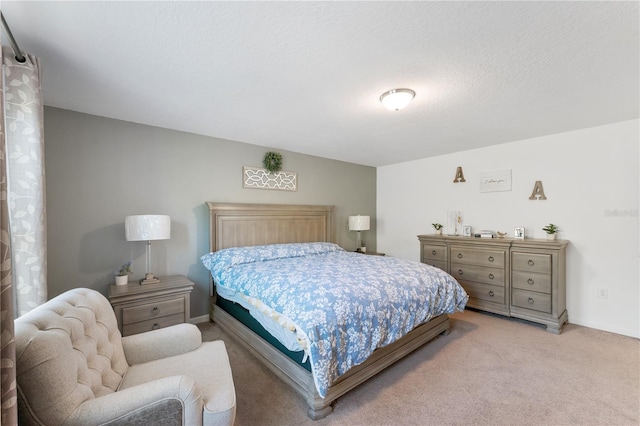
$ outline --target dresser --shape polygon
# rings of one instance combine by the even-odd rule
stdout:
[[[115,313],[120,331],[123,336],[131,335],[190,321],[190,294],[195,284],[182,275],[173,276],[161,277],[159,283],[142,285],[137,281],[131,281],[126,285],[110,285],[108,296]]]
[[[444,270],[458,280],[470,297],[467,307],[539,323],[546,325],[547,331],[560,334],[563,325],[567,322],[566,299],[566,249],[568,242],[564,240],[523,239],[478,238],[440,235],[419,235],[421,261]]]

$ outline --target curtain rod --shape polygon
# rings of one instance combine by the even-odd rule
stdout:
[[[2,20],[2,26],[9,39],[9,43],[13,49],[15,53],[15,58],[18,62],[22,63],[26,62],[26,59],[22,53],[5,19],[3,14],[0,11],[1,22]]]

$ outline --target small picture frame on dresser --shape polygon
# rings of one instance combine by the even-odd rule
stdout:
[[[525,228],[523,227],[515,227],[514,230],[514,238],[524,240],[525,238]]]
[[[463,229],[463,236],[467,237],[471,237],[472,235],[472,227],[470,226],[464,226]]]

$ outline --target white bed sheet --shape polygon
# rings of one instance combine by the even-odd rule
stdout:
[[[289,350],[294,352],[303,351],[306,346],[306,338],[302,335],[298,335],[297,330],[292,321],[282,315],[278,314],[258,300],[241,294],[229,288],[216,284],[215,287],[218,295],[228,300],[236,303],[248,310],[252,317],[258,321],[265,329]]]

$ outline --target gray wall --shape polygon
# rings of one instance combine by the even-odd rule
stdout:
[[[171,240],[152,242],[152,270],[157,276],[183,274],[196,283],[191,300],[191,317],[208,314],[208,274],[198,258],[208,251],[208,212],[205,201],[336,205],[337,243],[351,251],[355,245],[356,234],[347,230],[347,216],[355,214],[367,214],[372,216],[372,230],[364,233],[368,248],[375,250],[376,168],[278,150],[283,154],[283,169],[298,172],[298,192],[242,189],[242,166],[261,166],[262,158],[269,148],[99,117],[50,107],[45,107],[45,127],[48,245],[48,286],[49,298],[75,287],[93,288],[106,295],[109,284],[114,283],[113,270],[129,260],[133,262],[134,278],[140,278],[145,273],[145,242],[126,242],[124,234],[124,217],[133,214],[166,214],[171,216],[172,231]]]

